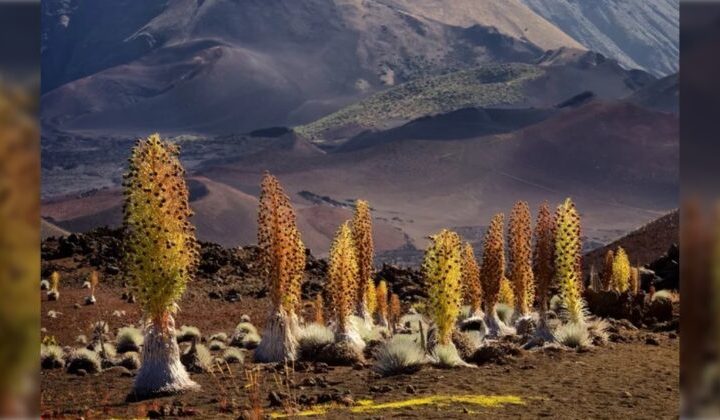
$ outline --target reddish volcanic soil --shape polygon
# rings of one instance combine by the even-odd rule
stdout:
[[[301,402],[315,399],[335,401],[324,415],[328,418],[377,418],[394,417],[417,418],[540,418],[676,418],[679,402],[679,338],[673,333],[658,333],[620,328],[620,335],[627,341],[615,342],[583,352],[552,350],[525,351],[504,361],[476,367],[446,370],[428,367],[414,374],[380,378],[368,367],[325,367],[321,364],[300,364],[288,376],[291,386],[281,385],[284,375],[277,373],[275,365],[255,365],[247,353],[245,369],[258,369],[260,377],[259,401],[264,414],[283,413],[283,406],[271,407],[270,391],[288,394],[286,404],[301,410],[309,409]],[[110,369],[96,375],[78,376],[59,370],[42,370],[42,411],[45,417],[144,417],[165,414],[171,417],[185,415],[197,418],[239,418],[251,405],[250,392],[242,366],[233,363],[232,373],[190,374],[203,387],[200,392],[131,403],[124,402],[134,380]],[[60,301],[50,303],[42,293],[42,325],[46,330],[45,335],[55,336],[60,344],[73,346],[78,334],[90,335],[90,323],[101,319],[109,322],[112,333],[120,326],[137,323],[139,313],[137,304],[128,304],[120,298],[122,288],[102,289],[97,293],[98,305],[75,308],[74,304],[82,302],[88,291],[75,288],[61,290]],[[199,327],[205,336],[220,331],[231,332],[242,314],[248,314],[260,328],[267,306],[267,300],[244,297],[234,303],[209,299],[201,284],[195,283],[180,303],[181,309],[176,318],[178,326],[185,324]],[[430,404],[427,396],[475,396],[473,401],[457,399],[446,404]],[[416,398],[414,405],[396,408],[382,406],[377,403],[405,401]],[[512,403],[490,398],[476,400],[478,396],[510,398]],[[61,312],[55,320],[46,315],[49,310]],[[124,317],[111,316],[114,310],[125,310]],[[654,339],[658,345],[645,343],[648,338]]]

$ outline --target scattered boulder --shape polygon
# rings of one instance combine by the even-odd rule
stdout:
[[[358,363],[365,363],[365,359],[363,353],[347,341],[340,341],[328,344],[320,351],[316,358],[317,361],[336,366],[352,366]]]
[[[672,320],[673,316],[673,305],[671,300],[662,298],[660,299],[652,299],[647,308],[646,317],[654,319],[657,322],[664,322]]]
[[[640,295],[641,299],[634,299],[630,293],[620,293],[616,291],[595,291],[591,289],[586,289],[585,296],[589,311],[593,314],[599,317],[604,318],[627,319],[634,323],[641,321],[641,311],[634,310],[638,305],[642,306],[642,298],[645,295]]]
[[[658,290],[664,289],[679,290],[680,286],[679,266],[680,254],[678,244],[672,244],[666,253],[658,259],[647,265],[647,268],[653,272],[659,279],[654,281],[652,284]],[[644,283],[642,287],[646,287]],[[648,288],[645,290],[649,290],[649,284]]]
[[[503,365],[508,363],[511,357],[520,355],[521,351],[517,346],[508,343],[496,342],[494,343],[486,344],[475,351],[469,359],[469,361],[478,365],[482,365],[492,363]]]

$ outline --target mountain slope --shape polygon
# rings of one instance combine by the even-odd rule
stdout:
[[[327,146],[334,146],[363,131],[389,128],[423,116],[448,112],[468,107],[512,107],[516,108],[539,107],[551,107],[582,92],[591,91],[595,97],[606,99],[621,99],[654,81],[654,77],[641,71],[629,71],[622,68],[616,62],[596,53],[566,48],[549,50],[539,58],[536,64],[493,64],[440,76],[424,78],[405,83],[375,94],[311,123],[295,128],[297,132],[314,142]]]
[[[679,243],[679,211],[675,210],[615,240],[606,246],[596,249],[583,256],[583,263],[585,267],[594,266],[598,271],[602,268],[605,255],[609,249],[615,251],[619,247],[623,247],[629,254],[633,265],[642,266],[654,261],[669,249],[671,245]]]
[[[667,75],[678,71],[679,63],[679,0],[596,0],[592,1],[548,0],[522,0],[525,4],[589,49],[616,59],[626,67],[643,69],[659,76]]]
[[[190,204],[195,214],[192,220],[197,229],[196,233],[199,239],[218,243],[228,247],[256,243],[256,226],[258,202],[256,196],[205,177],[194,176],[188,179],[188,186],[190,193]],[[120,189],[109,189],[94,193],[60,199],[42,204],[43,224],[43,237],[63,235],[68,231],[85,232],[101,226],[119,227],[122,220],[122,195]],[[298,225],[302,233],[305,245],[322,256],[327,252],[338,225],[352,217],[352,209],[348,206],[337,207],[325,204],[310,203],[295,196],[296,202]],[[408,243],[403,231],[382,220],[374,222],[376,247],[379,252],[399,248]]]
[[[594,101],[579,106],[544,110],[504,110],[500,112],[476,109],[424,118],[401,128],[375,132],[371,143],[323,154],[295,136],[277,138],[284,148],[262,138],[258,145],[267,144],[268,149],[195,164],[191,184],[199,235],[231,246],[254,240],[254,213],[258,185],[265,169],[278,176],[298,210],[299,224],[308,245],[318,254],[325,253],[335,227],[351,215],[350,203],[357,198],[368,199],[373,206],[378,235],[385,243],[377,249],[392,250],[410,244],[423,249],[427,235],[443,228],[459,229],[469,241],[480,238],[484,227],[494,213],[508,211],[517,200],[527,200],[534,210],[541,201],[556,203],[571,195],[576,202],[583,216],[583,231],[589,245],[599,246],[677,206],[678,172],[678,116],[639,107],[625,101]],[[77,198],[43,203],[43,215],[62,228],[79,232],[106,223],[118,224],[120,199],[118,191],[103,190]],[[231,151],[238,143],[231,137],[224,146]],[[465,132],[456,128],[462,125],[469,127]]]
[[[628,100],[633,103],[647,108],[665,112],[675,113],[679,113],[679,75],[676,73],[658,80],[649,84],[631,95]]]
[[[506,0],[502,1],[488,0],[454,0],[439,7],[436,0],[378,0],[378,2],[397,7],[409,13],[451,25],[462,27],[469,27],[477,24],[496,28],[499,32],[519,39],[526,40],[545,50],[566,47],[585,49],[581,44],[529,8],[519,0]]]
[[[457,0],[444,6],[441,14],[429,1],[411,2],[396,0],[274,0],[270,2],[258,0],[210,0],[83,2],[68,0],[49,0],[43,3],[43,124],[69,132],[143,135],[148,127],[171,134],[244,132],[268,126],[295,125],[312,121],[378,90],[422,77],[438,75],[491,62],[532,62],[548,47],[583,48],[516,0],[499,7],[493,1]]]
[[[345,149],[308,159],[286,161],[249,159],[202,169],[203,175],[240,189],[248,189],[265,168],[277,173],[291,194],[309,189],[315,194],[339,201],[349,197],[366,197],[376,210],[376,215],[392,221],[412,238],[416,246],[422,247],[427,233],[446,227],[463,227],[467,231],[481,229],[494,213],[508,210],[516,200],[528,200],[534,208],[541,201],[558,202],[571,195],[582,211],[586,233],[599,244],[641,224],[676,206],[678,178],[678,122],[676,116],[644,109],[627,103],[595,101],[576,108],[566,108],[541,121],[515,131],[501,134],[456,138],[449,136],[420,140],[423,130],[409,130],[404,134],[395,129],[375,133],[373,143],[366,147]],[[464,122],[461,115],[445,119],[448,133],[453,133],[453,126],[472,123],[481,114],[468,112]],[[426,121],[442,121],[443,117],[438,116]],[[412,124],[423,124],[425,119]]]

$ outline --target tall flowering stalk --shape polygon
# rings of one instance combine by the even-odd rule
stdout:
[[[336,233],[330,252],[328,270],[328,286],[335,319],[337,341],[347,341],[359,348],[364,347],[364,343],[350,321],[358,290],[356,283],[359,270],[356,255],[352,232],[349,223],[345,222],[340,227]]]
[[[514,293],[515,314],[520,317],[528,317],[533,304],[535,292],[534,278],[532,268],[532,248],[531,217],[528,203],[520,201],[513,207],[508,227],[509,260],[510,280]]]
[[[177,303],[193,275],[198,259],[199,248],[194,235],[194,227],[188,222],[192,214],[189,206],[188,191],[184,178],[185,173],[179,161],[179,147],[163,140],[156,134],[136,143],[129,161],[129,167],[124,180],[124,274],[143,311],[148,322],[143,347],[143,362],[134,382],[133,395],[142,396],[170,393],[199,388],[189,377],[180,361],[173,315],[177,308]]]
[[[485,318],[490,337],[498,337],[502,332],[502,327],[498,318],[495,307],[498,302],[501,283],[505,275],[505,255],[503,230],[504,218],[504,214],[500,213],[493,217],[485,235],[481,271],[481,282],[483,294],[483,300],[485,308]]]
[[[376,290],[377,308],[377,316],[379,325],[383,327],[388,327],[388,308],[389,302],[388,289],[387,284],[385,280],[381,280]]]
[[[584,309],[584,303],[581,297],[581,279],[580,260],[581,256],[580,225],[580,219],[573,202],[569,198],[558,207],[556,212],[555,263],[560,290],[561,301],[568,321],[574,324],[585,324]]]
[[[550,290],[555,276],[555,264],[554,260],[555,244],[555,220],[546,202],[540,206],[537,217],[534,234],[535,240],[533,255],[533,271],[537,289],[536,293],[541,321],[543,321],[548,308]]]
[[[627,253],[622,247],[618,247],[615,252],[611,270],[611,281],[613,289],[621,293],[628,291],[630,284],[631,269],[629,259]]]
[[[605,255],[603,264],[602,283],[603,290],[610,291],[613,287],[613,274],[614,254],[612,250],[608,250]]]
[[[354,215],[352,222],[352,237],[355,249],[358,268],[358,273],[356,282],[357,288],[355,307],[355,313],[359,316],[364,319],[367,324],[372,324],[372,314],[375,295],[374,285],[372,282],[373,268],[374,248],[372,233],[372,220],[369,203],[363,200],[357,200]]]
[[[277,179],[267,172],[262,180],[258,216],[258,245],[260,252],[260,268],[268,287],[271,304],[271,309],[263,337],[255,353],[256,360],[263,362],[278,362],[297,359],[298,337],[300,333],[299,321],[296,311],[300,303],[302,281],[303,281],[306,255],[304,246],[297,228],[295,213],[288,198]]]
[[[481,301],[482,291],[480,283],[480,269],[476,259],[472,245],[466,242],[462,250],[462,281],[464,297],[465,302],[470,306],[470,315],[475,315],[481,313]]]
[[[423,272],[428,289],[429,303],[428,308],[431,316],[438,329],[438,340],[440,345],[450,345],[452,332],[460,310],[462,295],[461,272],[461,242],[457,233],[446,230],[442,230],[441,232],[433,236],[431,245],[426,249],[423,265]]]

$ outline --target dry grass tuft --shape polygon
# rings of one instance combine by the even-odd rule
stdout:
[[[79,373],[80,369],[88,373],[97,373],[101,371],[101,360],[99,355],[94,351],[83,348],[73,349],[68,358],[67,369],[68,373]]]
[[[224,350],[222,357],[225,362],[230,363],[235,363],[244,364],[244,352],[237,348],[229,347]]]
[[[426,362],[426,356],[419,343],[419,339],[414,335],[397,335],[391,340],[380,347],[375,352],[376,363],[373,367],[374,370],[384,376],[388,376],[413,373],[421,369],[422,365]]]
[[[587,326],[584,324],[574,323],[570,322],[562,325],[554,332],[555,337],[558,342],[570,348],[581,348],[590,346],[592,342]]]
[[[184,325],[183,324],[176,334],[177,341],[178,343],[183,342],[190,342],[194,340],[199,342],[202,336],[199,329],[197,327]]]
[[[117,352],[121,353],[132,352],[139,352],[144,340],[143,333],[138,328],[132,327],[123,327],[118,330],[116,341]]]
[[[130,370],[135,370],[139,368],[141,364],[140,358],[138,353],[130,351],[122,354],[117,362],[117,365],[124,367]]]
[[[41,366],[44,369],[52,369],[63,368],[65,365],[65,355],[63,350],[60,346],[52,344],[47,344],[49,345],[42,344],[40,352]]]

